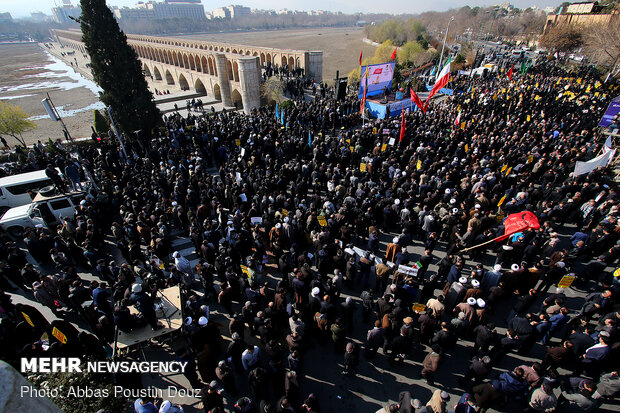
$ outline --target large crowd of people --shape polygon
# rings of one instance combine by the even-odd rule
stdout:
[[[419,400],[414,386],[379,412],[472,412],[507,406],[545,413],[570,405],[590,411],[617,396],[620,386],[620,272],[614,272],[620,253],[619,199],[612,166],[575,177],[575,162],[589,160],[604,149],[605,138],[596,125],[619,86],[613,80],[603,84],[587,70],[571,73],[542,64],[523,76],[455,77],[450,84],[456,94],[433,102],[425,113],[415,110],[397,118],[362,121],[357,95],[338,101],[323,93],[307,101],[300,92],[284,115],[277,118],[273,107],[263,107],[247,115],[232,110],[209,115],[167,116],[165,126],[154,130],[149,142],[128,148],[129,157],[112,142],[101,142],[82,150],[83,166],[90,168],[99,183],[98,194],[87,198],[57,229],[37,228],[26,231],[23,241],[6,238],[0,245],[0,350],[2,359],[14,363],[22,356],[88,354],[100,358],[101,348],[113,345],[115,328],[128,332],[147,324],[154,330],[161,328],[152,305],[156,289],[178,285],[183,293],[184,334],[188,344],[170,356],[190,362],[185,374],[193,388],[202,388],[204,412],[225,412],[224,396],[233,400],[235,412],[331,412],[330,406],[319,406],[320,395],[304,393],[304,360],[311,352],[332,351],[342,354],[341,373],[354,379],[361,364],[386,356],[395,366],[425,351],[420,373],[408,375],[438,388],[429,400]],[[71,348],[58,342],[44,350],[40,343],[14,338],[19,328],[18,310],[6,292],[23,295],[49,308],[62,319],[92,300],[97,315],[88,320],[93,335]],[[526,210],[535,213],[541,229],[521,231],[500,242],[487,242],[504,233],[503,217]],[[24,158],[26,167],[67,166],[68,152],[34,146]],[[460,376],[460,401],[448,406],[448,389],[441,389],[441,369]],[[200,263],[194,266],[170,245],[175,234],[189,238]],[[449,359],[459,346],[470,349],[471,363],[467,371],[451,371]],[[136,412],[175,411],[170,402],[157,406],[147,398],[135,401]],[[516,362],[508,372],[493,369],[511,352],[537,360],[531,363]],[[571,287],[586,297],[570,301],[558,283],[569,273],[576,277]],[[227,315],[228,327],[212,322],[208,309]],[[86,283],[77,271],[91,271],[99,281]],[[43,271],[26,262],[23,245]],[[546,349],[542,358],[531,354],[541,346]],[[123,260],[110,259],[117,247]],[[129,312],[130,305],[140,310],[138,318]],[[240,394],[241,382],[252,391]]]

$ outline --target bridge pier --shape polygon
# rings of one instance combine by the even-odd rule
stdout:
[[[215,55],[216,65],[222,101],[225,106],[232,106],[234,105],[232,100],[230,82],[229,84],[230,75],[228,71],[228,68],[226,56],[224,53],[216,53]]]
[[[238,59],[239,71],[239,80],[241,87],[241,95],[244,111],[247,115],[254,109],[258,109],[260,106],[260,73],[258,63],[260,57],[246,57]]]

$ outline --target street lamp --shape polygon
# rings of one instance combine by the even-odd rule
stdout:
[[[452,16],[449,21],[448,23],[444,37],[439,63],[438,71],[441,70],[441,65],[443,58],[444,51],[445,45],[447,38],[448,33],[450,24],[453,20],[454,22],[454,16]]]

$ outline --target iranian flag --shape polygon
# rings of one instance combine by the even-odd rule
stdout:
[[[455,119],[454,124],[457,129],[460,125],[461,119],[461,110],[459,110],[456,118]]]
[[[445,87],[449,81],[450,75],[450,69],[451,59],[449,56],[448,60],[437,77],[435,84],[430,92],[430,93],[425,102],[425,104],[430,101],[431,97],[435,94],[441,89]]]

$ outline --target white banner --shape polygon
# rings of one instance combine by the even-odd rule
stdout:
[[[604,153],[597,157],[589,161],[585,162],[581,162],[577,161],[573,174],[574,176],[578,176],[589,173],[599,167],[604,167],[608,165],[611,161],[616,153],[615,149]]]

